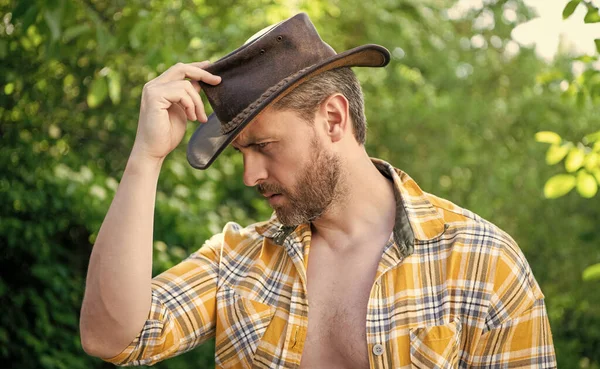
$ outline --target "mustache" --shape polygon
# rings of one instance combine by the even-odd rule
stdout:
[[[257,190],[260,194],[271,193],[283,194],[285,191],[283,187],[279,185],[275,184],[266,183],[262,183],[258,185],[257,186]]]

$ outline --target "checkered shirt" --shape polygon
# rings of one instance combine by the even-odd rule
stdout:
[[[366,321],[366,336],[370,368],[556,368],[555,353],[543,295],[522,252],[510,236],[479,216],[448,201],[423,192],[407,174],[378,159],[372,159],[377,168],[394,182],[397,208],[394,231],[384,248],[369,299]],[[152,284],[152,303],[148,318],[138,336],[119,355],[105,360],[118,365],[149,365],[191,350],[210,338],[215,337],[215,364],[219,368],[299,368],[308,328],[308,308],[306,275],[311,236],[310,224],[284,228],[274,215],[270,220],[243,228],[234,223],[228,223],[222,233],[214,236],[185,260],[154,278]]]

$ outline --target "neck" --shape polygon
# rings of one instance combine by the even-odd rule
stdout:
[[[371,237],[376,233],[386,232],[391,233],[394,225],[396,207],[393,187],[393,183],[381,174],[371,161],[366,152],[363,151],[344,163],[345,170],[343,176],[340,180],[340,186],[337,190],[339,195],[330,206],[325,213],[312,222],[313,237],[319,237],[333,248],[345,248],[360,244]]]

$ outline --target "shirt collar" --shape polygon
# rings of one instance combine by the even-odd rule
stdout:
[[[402,256],[406,257],[413,253],[415,240],[426,241],[439,237],[447,228],[442,216],[428,199],[426,193],[422,191],[413,179],[407,174],[384,161],[376,158],[371,158],[373,163],[381,173],[393,182],[396,201],[396,219],[393,234],[394,240]],[[273,239],[274,243],[282,245],[286,238],[296,230],[297,226],[285,226],[280,223],[274,212],[270,219],[265,222],[258,224],[255,228],[258,233],[265,237]],[[303,228],[309,225],[305,224],[298,227]]]

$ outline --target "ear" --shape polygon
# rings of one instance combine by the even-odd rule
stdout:
[[[347,134],[351,134],[352,129],[349,112],[349,103],[345,96],[339,93],[335,93],[324,100],[321,104],[319,111],[320,115],[324,118],[325,127],[327,131],[327,135],[331,138],[331,142],[338,142]]]

